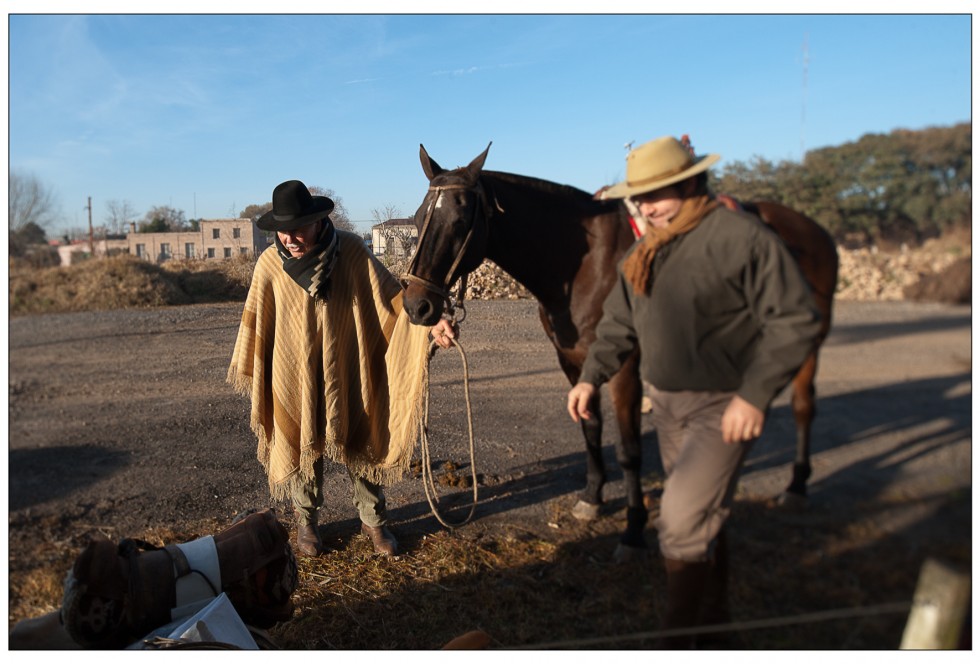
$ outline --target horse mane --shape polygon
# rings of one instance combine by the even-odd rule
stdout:
[[[483,171],[481,175],[513,184],[527,186],[549,193],[560,195],[583,196],[591,198],[590,194],[576,187],[529,176],[497,171]]]

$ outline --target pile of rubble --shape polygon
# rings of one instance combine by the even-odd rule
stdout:
[[[529,291],[498,266],[489,260],[485,260],[477,269],[471,272],[467,280],[466,298],[472,300],[506,299],[513,300],[534,298]]]
[[[909,290],[923,280],[943,274],[956,263],[971,256],[970,246],[961,247],[959,252],[926,243],[923,247],[916,249],[903,249],[893,253],[886,253],[867,248],[850,250],[842,248],[838,250],[840,262],[837,293],[837,299],[861,301],[892,301],[906,299]]]
[[[931,241],[916,249],[903,248],[893,252],[880,251],[875,248],[838,249],[840,264],[837,294],[837,300],[868,301],[890,301],[907,299],[909,290],[921,281],[938,277],[958,263],[971,258],[971,247],[968,241],[956,243]],[[485,260],[468,278],[466,298],[472,300],[509,299],[532,299],[531,294],[497,265]]]

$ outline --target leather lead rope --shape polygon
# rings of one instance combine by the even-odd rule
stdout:
[[[433,474],[428,432],[429,418],[430,372],[426,371],[426,380],[424,410],[424,417],[420,427],[420,445],[422,456],[423,485],[433,516],[444,526],[452,530],[461,527],[471,520],[475,512],[478,501],[478,486],[472,416],[472,408],[469,389],[469,374],[465,351],[457,339],[451,341],[458,351],[462,362],[464,392],[467,418],[472,488],[472,502],[469,513],[461,522],[449,523],[442,515],[437,507],[438,497]],[[429,345],[429,363],[437,346],[434,340]]]
[[[469,375],[467,359],[463,348],[457,339],[451,339],[452,343],[458,351],[462,364],[464,392],[468,430],[468,437],[473,498],[469,513],[461,522],[449,523],[442,515],[437,506],[439,498],[434,479],[428,434],[430,393],[430,371],[426,371],[424,418],[420,427],[420,445],[422,457],[423,484],[432,515],[443,525],[451,530],[461,527],[470,521],[474,515],[478,501],[478,478],[475,453],[475,440],[473,430],[472,407],[469,389]],[[466,311],[463,302],[466,291],[468,275],[464,274],[459,281],[455,302],[446,294],[451,323],[455,326],[466,318]],[[430,364],[435,351],[439,346],[432,340],[428,353],[428,363]],[[460,310],[462,315],[457,315]]]

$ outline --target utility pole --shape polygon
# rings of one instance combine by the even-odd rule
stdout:
[[[93,258],[95,257],[94,236],[92,221],[92,216],[91,197],[88,197],[88,203],[87,207],[88,213],[89,242],[90,248],[90,253]]]

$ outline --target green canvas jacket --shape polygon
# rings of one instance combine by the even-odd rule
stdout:
[[[598,386],[607,381],[621,366],[626,357],[639,345],[641,378],[664,391],[732,391],[763,411],[795,375],[816,341],[821,320],[809,288],[792,257],[777,235],[755,216],[719,207],[707,215],[696,228],[659,249],[654,260],[652,285],[648,295],[636,295],[622,273],[622,261],[617,268],[619,278],[604,303],[603,315],[583,368],[581,380]]]

